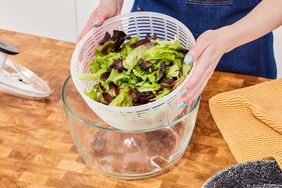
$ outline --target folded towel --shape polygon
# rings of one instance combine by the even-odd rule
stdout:
[[[282,79],[275,80],[269,81],[253,86],[228,92],[219,94],[213,97],[209,101],[210,109],[214,119],[224,138],[228,144],[232,153],[238,162],[242,162],[261,159],[275,159],[282,170]]]

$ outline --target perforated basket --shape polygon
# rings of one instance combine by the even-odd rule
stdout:
[[[195,40],[192,34],[186,26],[177,20],[169,16],[163,14],[150,12],[136,12],[114,17],[106,21],[101,27],[92,29],[77,45],[73,54],[71,62],[71,74],[74,84],[85,101],[97,115],[112,127],[125,130],[140,130],[153,128],[167,124],[172,121],[184,110],[177,107],[177,100],[180,96],[181,90],[186,81],[191,77],[189,75],[179,86],[166,96],[160,99],[150,103],[138,106],[126,107],[115,107],[103,104],[95,101],[86,96],[83,92],[85,89],[89,90],[91,86],[96,83],[89,81],[83,81],[78,79],[79,73],[90,73],[91,71],[88,65],[92,62],[95,57],[94,54],[94,49],[98,47],[99,42],[104,36],[106,32],[112,33],[113,30],[123,30],[127,35],[134,36],[138,35],[142,38],[145,38],[148,33],[157,35],[160,40],[165,40],[169,41],[178,38],[184,48],[191,49],[195,44]]]

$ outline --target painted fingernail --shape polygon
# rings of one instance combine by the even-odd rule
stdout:
[[[186,93],[187,93],[188,89],[186,88],[184,89],[180,92],[182,96],[183,95]]]
[[[188,55],[184,58],[184,62],[187,64],[191,63],[193,60],[193,56],[190,54]]]
[[[92,22],[93,26],[95,26],[99,24],[99,20],[95,20]]]
[[[180,103],[179,103],[178,107],[181,108],[185,108],[188,104],[186,102],[182,102]]]

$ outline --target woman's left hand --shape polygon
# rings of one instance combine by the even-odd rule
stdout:
[[[190,103],[195,101],[200,96],[208,81],[212,75],[218,63],[221,58],[229,49],[229,45],[227,41],[228,34],[226,34],[226,28],[225,27],[215,30],[209,30],[205,32],[197,39],[195,47],[187,54],[184,60],[185,64],[191,63],[193,60],[196,65],[196,69],[191,72],[191,79],[187,81],[182,91],[183,95],[178,104],[180,108],[184,108]]]

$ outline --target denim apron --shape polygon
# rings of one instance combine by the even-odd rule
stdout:
[[[237,21],[248,14],[255,6],[259,4],[261,0],[135,0],[132,11],[150,11],[162,13],[169,15],[177,19],[186,25],[190,29],[196,39],[205,31],[211,29],[216,29],[233,23]],[[217,66],[216,70],[230,72],[252,75],[270,78],[276,78],[277,73],[273,49],[273,36],[271,32],[261,38],[237,48],[224,55]]]

